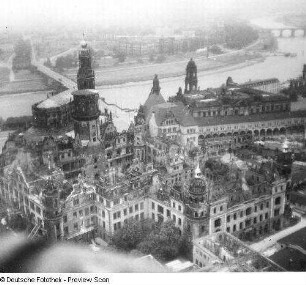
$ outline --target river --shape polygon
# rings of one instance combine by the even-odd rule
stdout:
[[[296,53],[297,57],[271,56],[267,57],[263,62],[251,62],[247,64],[230,67],[219,70],[206,71],[198,73],[198,85],[203,89],[210,87],[217,87],[224,83],[229,75],[235,82],[242,83],[249,80],[262,79],[277,77],[281,82],[300,76],[302,72],[303,64],[306,63],[306,37],[297,37],[295,38],[278,38],[278,48],[280,52],[287,52]],[[120,106],[130,108],[137,108],[139,104],[143,104],[147,98],[152,86],[152,81],[146,81],[119,85],[99,87],[100,96],[104,97],[108,103],[115,103]],[[34,93],[29,93],[0,96],[0,116],[4,118],[11,116],[31,115],[31,105],[40,100],[46,98],[46,92],[36,92]],[[161,91],[166,100],[170,96],[174,96],[179,87],[184,87],[184,76],[160,79]]]

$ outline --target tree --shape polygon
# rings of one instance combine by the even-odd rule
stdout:
[[[141,222],[134,220],[128,220],[128,222],[119,230],[113,235],[111,242],[111,244],[117,248],[125,251],[129,251],[135,249],[139,243],[143,241],[145,237],[149,234],[151,230],[154,225],[154,222],[150,220],[145,221]]]
[[[145,254],[152,254],[156,259],[167,261],[177,257],[180,252],[181,239],[180,230],[174,225],[173,221],[166,221],[150,233],[136,248]]]

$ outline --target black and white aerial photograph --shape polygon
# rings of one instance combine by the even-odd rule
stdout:
[[[195,284],[221,276],[231,278],[245,271],[250,282],[263,272],[295,272],[299,276],[306,271],[306,1],[300,0],[1,0],[0,21],[0,282],[17,283],[21,282],[139,284],[132,278],[140,278],[148,284],[161,283],[153,276],[164,276],[164,282],[180,284],[184,278]]]

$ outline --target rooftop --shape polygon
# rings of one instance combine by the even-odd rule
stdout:
[[[81,95],[97,95],[100,93],[96,90],[94,89],[84,89],[80,90],[77,90],[72,92],[72,95],[76,96]]]
[[[163,122],[168,116],[172,116],[177,120],[179,124],[186,127],[187,126],[195,126],[196,124],[194,119],[189,112],[189,111],[186,106],[185,106],[181,103],[171,103],[167,102],[167,103],[158,104],[152,108],[152,114],[154,111],[155,115],[155,119],[158,126],[160,126]]]
[[[71,95],[72,90],[67,90],[58,94],[48,98],[41,102],[37,105],[37,108],[42,109],[44,109],[57,108],[67,104],[73,100],[73,98],[72,93]]]
[[[293,112],[289,112],[273,113],[258,114],[239,116],[235,116],[213,117],[198,117],[194,118],[195,122],[200,126],[207,126],[224,125],[231,124],[244,123],[261,121],[280,120],[278,119],[294,118],[305,117],[306,119],[306,111],[297,111]]]

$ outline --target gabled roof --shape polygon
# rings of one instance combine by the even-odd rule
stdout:
[[[167,103],[158,104],[152,108],[152,114],[154,111],[156,123],[159,126],[161,126],[163,122],[167,117],[172,116],[178,123],[180,125],[185,127],[190,126],[196,126],[196,123],[194,119],[187,108],[181,102],[175,103],[171,103],[167,102]]]

